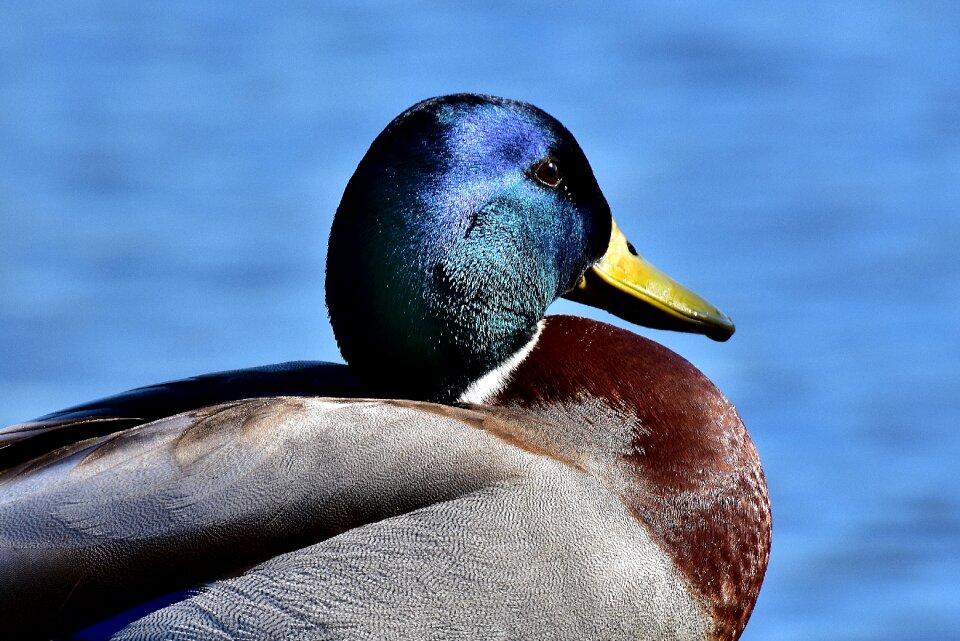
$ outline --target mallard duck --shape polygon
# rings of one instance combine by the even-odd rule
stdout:
[[[603,308],[633,323],[728,339],[735,327],[717,308],[646,263],[618,229],[584,154],[564,125],[531,104],[487,96],[451,95],[424,101],[403,112],[376,138],[347,186],[330,235],[326,282],[329,316],[346,365],[302,362],[207,375],[132,391],[0,430],[0,624],[7,639],[62,636],[151,599],[115,639],[737,639],[751,613],[767,565],[770,540],[770,505],[757,453],[735,409],[698,369],[659,344],[608,324],[569,316],[544,316],[549,305],[561,296]]]

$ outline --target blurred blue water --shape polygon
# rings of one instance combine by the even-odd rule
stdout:
[[[736,402],[761,451],[776,513],[774,550],[766,584],[744,640],[960,639],[960,433],[960,257],[960,5],[949,3],[679,3],[665,0],[628,7],[491,2],[445,7],[366,3],[234,3],[21,2],[0,3],[0,425],[134,386],[209,371],[301,358],[339,360],[323,308],[322,275],[327,230],[344,184],[372,138],[400,110],[426,96],[470,89],[529,100],[553,113],[579,137],[622,227],[646,256],[717,303],[737,320],[738,335],[724,346],[696,337],[647,332],[699,365]],[[558,303],[554,311],[608,318],[591,309]]]

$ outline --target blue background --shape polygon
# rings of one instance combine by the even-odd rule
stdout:
[[[394,115],[424,97],[457,91],[487,92],[532,101],[565,122],[583,145],[622,228],[646,257],[717,304],[735,319],[740,330],[729,344],[644,330],[699,365],[738,406],[762,454],[774,505],[774,549],[766,582],[744,640],[960,639],[960,320],[960,5],[951,2],[639,3],[633,8],[600,3],[458,3],[454,6],[356,2],[300,3],[87,2],[0,2],[0,423],[10,423],[134,386],[209,371],[294,359],[339,360],[325,314],[322,290],[326,235],[344,185],[372,139]],[[560,302],[552,310],[610,319],[598,311]]]

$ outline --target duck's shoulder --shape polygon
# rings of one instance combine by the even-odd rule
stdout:
[[[737,639],[755,603],[769,556],[771,521],[767,488],[756,449],[733,405],[703,373],[675,352],[655,342],[609,324],[571,316],[549,316],[530,355],[514,371],[512,380],[490,403],[553,417],[560,435],[547,436],[578,452],[580,458],[605,457],[592,469],[601,469],[638,521],[644,524],[671,558],[713,617],[716,639]]]
[[[138,388],[48,414],[33,420],[0,429],[0,470],[71,443],[127,429],[181,413],[219,404],[248,398],[290,396],[358,397],[362,395],[362,387],[345,365],[313,361],[293,361],[257,367],[217,372]]]

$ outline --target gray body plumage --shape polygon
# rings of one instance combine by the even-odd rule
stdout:
[[[15,469],[0,477],[0,620],[15,627],[18,618],[58,611],[65,603],[116,597],[124,588],[122,577],[147,576],[176,564],[188,576],[191,566],[226,577],[198,594],[136,622],[118,635],[118,639],[704,639],[707,621],[669,559],[600,479],[567,463],[507,442],[511,427],[493,412],[408,402],[276,398],[242,401],[177,416],[74,447],[77,453],[32,464],[29,483],[17,482]],[[259,539],[251,542],[245,531],[257,531]]]

